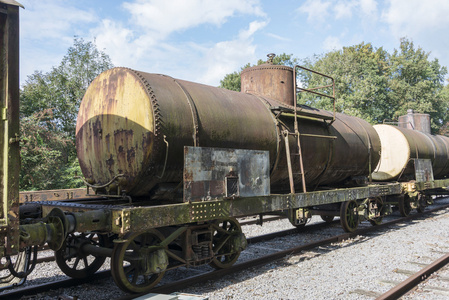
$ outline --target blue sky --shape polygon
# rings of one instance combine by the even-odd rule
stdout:
[[[439,60],[441,65],[449,67],[449,0],[307,0],[303,1],[243,0],[130,0],[126,1],[104,0],[19,0],[25,7],[21,12],[21,84],[36,70],[45,72],[58,65],[76,36],[91,41],[95,40],[98,48],[104,50],[111,58],[115,66],[124,66],[151,73],[162,73],[178,78],[217,86],[225,74],[238,70],[247,63],[256,63],[258,59],[265,58],[267,53],[287,53],[301,59],[364,42],[370,42],[376,47],[383,47],[390,52],[399,47],[400,37],[407,37]]]

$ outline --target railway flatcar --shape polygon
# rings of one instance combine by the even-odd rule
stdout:
[[[169,77],[125,68],[114,68],[99,75],[88,88],[81,104],[76,127],[77,152],[87,188],[83,192],[76,190],[29,192],[18,193],[19,151],[18,17],[20,5],[12,0],[0,0],[0,17],[3,21],[0,69],[2,73],[0,88],[3,121],[0,126],[1,156],[9,159],[1,161],[2,199],[0,230],[0,269],[8,269],[12,275],[0,283],[4,286],[11,286],[23,281],[33,268],[31,253],[44,243],[55,252],[56,262],[64,273],[75,278],[89,277],[100,268],[107,257],[111,257],[111,272],[115,282],[123,290],[136,293],[149,291],[160,281],[166,271],[183,266],[189,267],[208,264],[216,268],[227,268],[234,264],[246,246],[246,239],[236,218],[240,216],[277,214],[286,216],[294,226],[302,227],[312,215],[320,215],[327,222],[338,216],[345,231],[354,231],[360,222],[366,220],[376,225],[396,207],[405,216],[414,208],[423,209],[432,195],[445,193],[444,187],[448,186],[448,138],[385,125],[372,126],[362,119],[297,104],[297,93],[306,92],[335,100],[334,78],[318,73],[329,80],[330,85],[310,89],[298,88],[296,81],[297,69],[314,72],[299,66],[291,67],[274,65],[270,54],[266,64],[246,69],[242,73],[242,92],[235,92]],[[332,88],[329,94],[318,88]],[[399,149],[396,140],[402,140]],[[10,259],[16,255],[23,259]]]

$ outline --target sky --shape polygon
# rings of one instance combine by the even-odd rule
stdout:
[[[255,64],[259,59],[265,59],[268,53],[288,53],[301,60],[363,42],[370,43],[377,48],[382,47],[389,52],[399,48],[401,38],[406,37],[430,54],[431,59],[438,59],[442,66],[449,66],[449,0],[443,0],[279,0],[133,0],[124,1],[110,0],[17,0],[26,7],[20,11],[20,80],[23,85],[29,76],[36,71],[47,72],[59,64],[76,36],[87,41],[95,41],[97,48],[108,54],[115,66],[129,67],[144,72],[165,74],[177,78],[217,86],[226,74],[238,71],[247,63]]]

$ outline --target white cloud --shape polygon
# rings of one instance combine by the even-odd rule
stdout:
[[[198,26],[202,24],[211,24],[216,26],[220,26],[226,22],[229,18],[239,14],[246,14],[260,16],[265,16],[261,8],[258,0],[227,0],[223,1],[205,0],[192,0],[188,1],[182,0],[136,0],[132,2],[126,2],[122,5],[132,16],[132,20],[143,29],[151,31],[155,36],[162,39],[166,37],[171,33],[177,31],[181,31]]]
[[[340,19],[344,19],[351,18],[353,9],[356,5],[356,1],[338,1],[333,8],[333,9],[335,13],[335,19],[339,20]]]
[[[104,19],[99,26],[91,30],[90,35],[96,39],[96,43],[99,49],[105,49],[107,54],[109,55],[114,64],[125,66],[130,65],[134,60],[138,59],[138,50],[137,43],[135,40],[134,35],[132,30],[124,27],[121,23],[108,19]]]
[[[25,9],[21,11],[21,34],[22,38],[38,40],[49,39],[68,39],[70,42],[73,38],[72,30],[75,24],[91,23],[95,22],[97,18],[94,12],[87,10],[82,10],[77,8],[62,0],[50,0],[34,1],[27,0],[23,1],[19,1],[25,6]]]
[[[308,0],[297,9],[298,12],[308,14],[308,23],[323,23],[335,19],[335,20],[350,19],[355,15],[356,15],[365,20],[365,19],[372,20],[377,18],[377,4],[376,0]]]
[[[334,36],[327,36],[323,43],[323,49],[326,51],[331,51],[339,49],[343,47],[341,42],[339,38]]]
[[[382,19],[389,24],[396,37],[401,37],[406,35],[413,36],[424,33],[428,34],[438,30],[446,30],[449,23],[449,1],[445,0],[429,0],[425,1],[413,0],[390,0],[388,8],[382,13]]]
[[[292,39],[290,38],[285,37],[281,36],[271,33],[266,33],[266,35],[277,40],[284,42],[292,42]]]
[[[91,35],[96,37],[98,47],[105,50],[110,56],[115,65],[131,67],[144,71],[165,73],[175,77],[199,81],[207,84],[218,85],[220,79],[226,74],[234,71],[247,62],[254,59],[255,47],[252,42],[254,34],[267,24],[266,17],[257,0],[231,0],[223,1],[201,0],[186,1],[180,0],[169,1],[161,0],[136,0],[123,4],[124,11],[129,14],[129,22],[125,23],[111,20],[103,20],[99,26],[91,31]],[[254,16],[263,20],[250,22],[247,28],[240,31],[235,39],[225,41],[215,38],[215,43],[207,42],[201,44],[193,42],[173,41],[169,39],[170,33],[186,31],[194,27],[209,25],[218,27],[225,26],[229,18],[242,14]]]
[[[30,0],[23,0],[26,9],[21,14],[23,44],[29,49],[31,45],[40,43],[41,51],[27,52],[22,58],[22,69],[27,68],[22,74],[30,74],[29,70],[41,70],[43,66],[55,66],[59,63],[63,52],[73,43],[73,36],[77,34],[86,39],[86,31],[91,39],[95,38],[98,49],[105,50],[116,66],[124,66],[150,72],[158,72],[190,80],[200,80],[204,83],[218,85],[219,81],[226,73],[233,72],[245,63],[254,60],[256,46],[253,42],[253,35],[265,26],[268,20],[259,0],[141,0],[129,0],[121,4],[114,4],[114,8],[121,14],[119,18],[107,14],[102,19],[93,10],[67,0],[42,0],[38,2]],[[221,27],[228,26],[232,18],[246,21],[248,27],[240,31],[234,39],[215,36],[208,40],[202,39],[202,43],[169,38],[172,33],[184,32],[197,27],[214,27],[215,31],[222,32]],[[47,51],[49,55],[36,58],[38,54]],[[103,7],[99,7],[98,14],[104,13]],[[223,32],[230,32],[228,28]]]
[[[32,74],[36,70],[45,72],[50,71],[51,67],[59,64],[68,47],[73,43],[74,35],[84,36],[83,25],[89,24],[90,25],[95,24],[98,18],[92,10],[85,10],[74,7],[70,1],[62,0],[42,0],[38,1],[30,0],[20,0],[20,3],[24,5],[26,9],[20,9],[20,46],[21,50],[20,65],[20,81],[22,85],[25,81],[27,76]]]
[[[255,59],[255,55],[256,47],[253,43],[253,35],[258,31],[266,26],[268,22],[254,21],[249,24],[248,29],[241,31],[236,39],[228,41],[223,41],[216,44],[211,48],[205,50],[205,64],[207,67],[204,74],[197,80],[203,83],[217,85],[220,79],[221,79],[227,74],[239,69],[243,65]]]
[[[370,18],[371,19],[377,19],[378,10],[377,9],[377,4],[376,0],[360,0],[360,4],[359,2],[361,12],[362,14],[363,15]]]
[[[296,10],[299,12],[308,14],[308,21],[311,22],[320,22],[320,23],[325,21],[329,14],[329,10],[331,6],[331,2],[329,1],[315,0],[308,0]]]

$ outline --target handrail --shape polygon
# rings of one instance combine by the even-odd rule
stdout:
[[[293,68],[293,79],[294,83],[293,86],[294,90],[293,92],[295,98],[294,100],[295,114],[295,118],[296,120],[297,98],[297,93],[299,89],[301,93],[302,92],[305,91],[316,95],[333,99],[333,117],[332,122],[334,122],[336,117],[336,113],[335,92],[335,81],[333,77],[324,74],[307,68],[299,65],[295,65]],[[296,70],[297,68],[331,79],[332,83],[332,84],[327,85],[313,88],[309,89],[298,87],[297,86],[297,82],[296,77],[297,73]],[[325,88],[329,88],[327,87],[332,87],[332,96],[325,94],[314,91]],[[297,125],[295,120],[295,122],[295,128]]]

